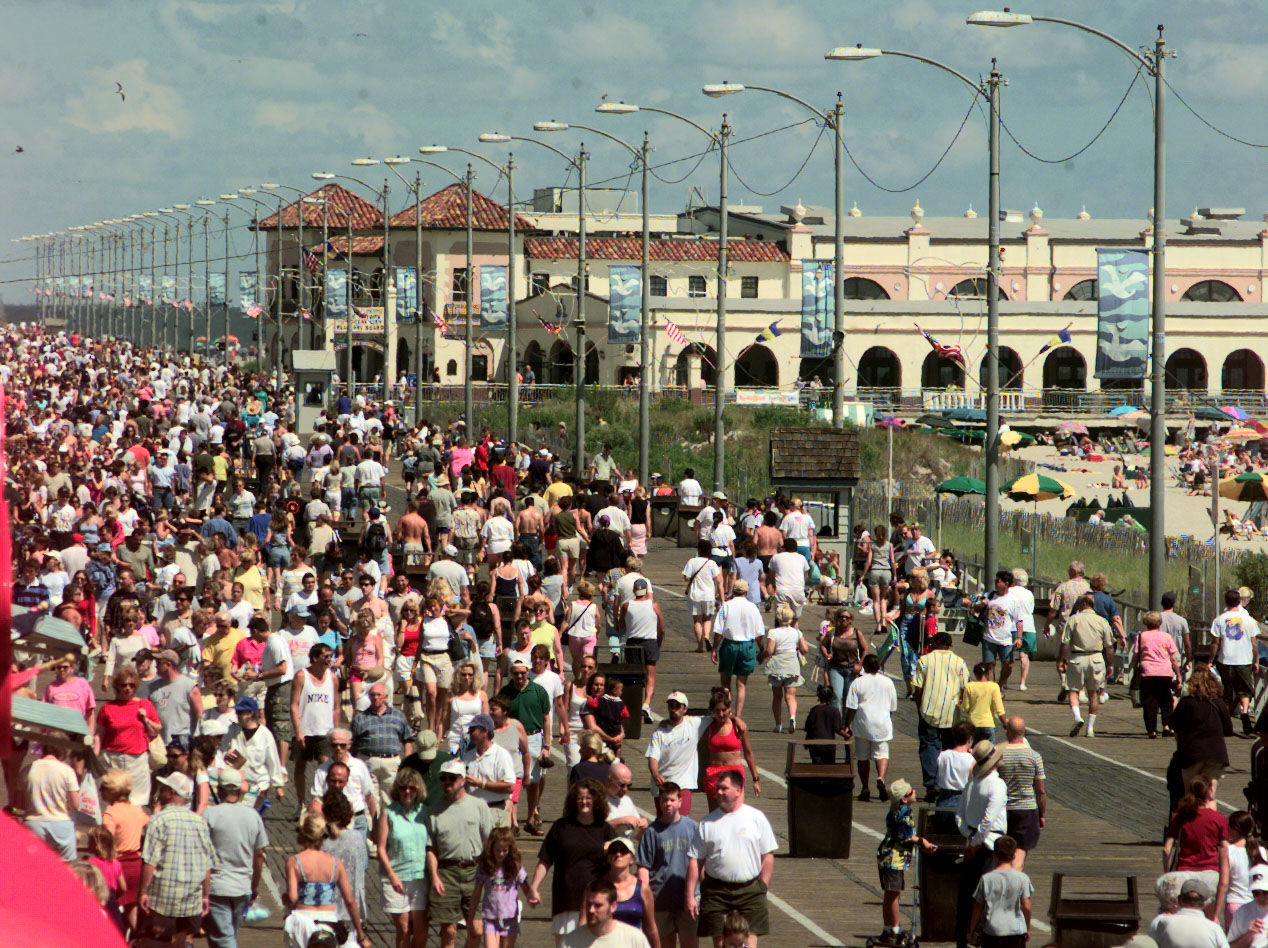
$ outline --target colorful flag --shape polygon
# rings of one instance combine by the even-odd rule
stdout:
[[[248,317],[255,318],[261,315],[263,311],[263,309],[259,303],[254,301],[249,301],[246,305],[244,311]]]
[[[1056,346],[1071,343],[1072,339],[1071,332],[1066,328],[1061,330],[1055,335],[1039,350],[1039,355]]]
[[[123,305],[126,307],[132,307],[132,301],[130,297],[125,295],[123,298]]]
[[[299,312],[302,319],[307,320],[312,319],[312,315],[310,311],[304,307],[300,307]]]
[[[692,344],[689,341],[678,326],[672,322],[667,321],[665,329],[667,335],[676,345],[686,347]]]
[[[310,250],[305,249],[303,255],[305,267],[315,276],[321,271],[321,259],[314,253]]]
[[[940,343],[926,331],[917,326],[918,331],[929,343],[937,355],[941,358],[955,362],[965,367],[965,360],[960,346],[956,345],[947,346]]]
[[[548,321],[534,311],[534,314],[545,331],[555,336],[560,336],[563,328],[559,325]]]
[[[445,321],[440,312],[434,312],[433,317],[436,327],[443,335],[448,333],[449,329],[447,322]]]
[[[756,343],[764,343],[772,340],[782,334],[779,328],[777,320],[769,325],[767,328],[757,335],[756,339]]]
[[[187,311],[192,313],[195,307],[195,306],[192,300],[187,298],[183,301],[182,305]]]

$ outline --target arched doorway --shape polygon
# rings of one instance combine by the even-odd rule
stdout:
[[[715,351],[710,347],[704,347],[703,351],[697,347],[687,347],[679,353],[675,361],[674,377],[676,386],[687,388],[698,387],[702,382],[705,387],[714,387],[716,380],[715,366],[716,364]],[[699,366],[699,376],[693,378],[692,365],[697,362]]]
[[[822,385],[829,387],[835,385],[835,359],[830,355],[826,357],[816,357],[800,359],[798,370],[798,377],[808,384],[816,376]]]
[[[384,364],[384,355],[381,350],[367,345],[354,344],[353,351],[353,363],[356,380],[361,383],[368,383],[374,381],[382,375]]]
[[[1085,279],[1073,285],[1062,298],[1068,301],[1092,301],[1097,300],[1099,296],[1098,283],[1097,279]]]
[[[1022,386],[1022,362],[1017,352],[1010,347],[1000,346],[998,350],[998,380],[1001,390],[1020,390]],[[986,373],[988,354],[984,354],[979,367],[979,383],[984,390],[986,386]]]
[[[1043,389],[1069,389],[1082,391],[1086,390],[1086,362],[1082,354],[1071,346],[1061,346],[1050,353],[1045,360],[1043,368]]]
[[[545,380],[551,384],[571,385],[573,381],[573,349],[561,339],[555,342],[550,351],[549,361],[545,368],[544,375]]]
[[[599,353],[595,343],[587,341],[584,377],[585,384],[590,385],[598,384],[599,378]]]
[[[1165,385],[1168,390],[1190,390],[1205,391],[1208,386],[1208,373],[1205,359],[1195,350],[1188,348],[1181,348],[1172,353],[1166,362],[1165,377]]]
[[[961,364],[952,360],[939,357],[936,352],[930,351],[926,356],[922,365],[921,376],[921,384],[923,389],[943,389],[952,388],[963,389],[965,385],[965,370]]]
[[[413,368],[411,358],[410,345],[408,341],[402,339],[398,342],[397,359],[397,377],[411,372]]]
[[[1221,372],[1221,391],[1250,390],[1263,391],[1265,380],[1264,363],[1256,353],[1248,349],[1239,349],[1230,354],[1224,362]]]
[[[537,382],[542,383],[546,381],[545,364],[545,354],[540,345],[535,341],[531,341],[526,348],[522,358],[525,368],[525,376],[529,374],[527,370],[531,369],[532,376]]]
[[[858,380],[857,384],[859,388],[901,388],[901,363],[897,355],[885,346],[873,346],[864,352],[858,363]]]
[[[735,383],[737,387],[779,387],[779,375],[778,362],[770,349],[763,345],[757,344],[747,348],[737,361],[735,369]]]

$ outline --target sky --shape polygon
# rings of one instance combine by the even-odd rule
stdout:
[[[963,25],[980,0],[887,2],[787,0],[651,0],[619,5],[598,0],[443,3],[369,0],[4,0],[0,69],[0,299],[29,303],[30,246],[11,239],[141,212],[268,181],[308,189],[318,169],[353,174],[378,187],[385,171],[351,167],[356,156],[416,155],[419,144],[459,144],[503,161],[506,147],[474,144],[483,130],[530,135],[534,120],[591,123],[635,143],[649,130],[656,164],[699,153],[706,139],[687,125],[652,114],[603,117],[592,110],[604,98],[664,107],[715,127],[724,109],[733,127],[731,201],[777,211],[781,204],[832,204],[831,142],[795,103],[754,91],[714,101],[700,94],[701,84],[726,81],[776,87],[827,110],[843,94],[846,143],[862,171],[847,165],[844,202],[868,215],[902,215],[918,200],[930,218],[987,206],[985,109],[970,109],[972,92],[949,75],[906,59],[826,62],[822,55],[833,46],[859,43],[936,58],[976,79],[996,56],[1004,76],[1002,119],[1027,151],[1049,159],[1078,152],[1101,129],[1137,74],[1130,58],[1100,39],[1051,23],[997,31]],[[1098,0],[1048,0],[1048,6],[1014,10],[1082,21],[1136,46],[1152,44],[1159,22],[1178,55],[1165,68],[1173,89],[1213,126],[1251,142],[1268,143],[1263,90],[1268,87],[1268,18],[1248,13],[1268,0],[1107,4]],[[1002,206],[1026,211],[1037,203],[1048,217],[1144,217],[1151,205],[1152,137],[1149,100],[1143,76],[1097,143],[1069,161],[1042,164],[1004,139]],[[1264,183],[1268,150],[1235,143],[1206,127],[1172,95],[1167,101],[1167,218],[1176,219],[1198,206],[1241,207],[1256,220],[1268,209]],[[651,192],[654,211],[684,210],[692,196],[717,201],[716,160],[664,166]],[[586,137],[590,182],[625,187],[631,159],[623,150],[592,135],[567,132],[546,139],[567,152]],[[542,148],[521,142],[516,149],[516,195],[568,181],[566,162]],[[444,173],[422,165],[425,195],[449,182]],[[491,170],[483,170],[476,189],[505,195]],[[404,188],[393,178],[392,212],[408,205]],[[901,191],[925,176],[954,139],[944,161],[915,189]],[[238,229],[233,252],[245,252],[250,240]]]

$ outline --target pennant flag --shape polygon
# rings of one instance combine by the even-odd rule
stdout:
[[[1071,332],[1066,328],[1061,330],[1048,341],[1039,351],[1040,354],[1047,351],[1055,346],[1071,343],[1072,339]]]
[[[132,307],[132,301],[130,297],[124,295],[123,302],[124,307]]]
[[[563,328],[559,325],[548,321],[534,311],[534,314],[545,331],[555,336],[560,336]]]
[[[302,319],[307,320],[312,320],[312,314],[308,309],[301,307],[299,311]]]
[[[955,362],[965,368],[965,359],[960,346],[956,345],[947,346],[940,343],[926,331],[917,326],[916,327],[921,334],[929,343],[937,355],[941,358]]]
[[[245,307],[245,312],[248,317],[255,318],[261,315],[263,311],[262,307],[258,302],[250,301]]]
[[[782,334],[779,328],[777,320],[769,325],[767,328],[757,335],[755,343],[763,343],[772,340]]]
[[[447,323],[439,312],[434,312],[433,317],[436,327],[442,334],[447,334],[449,330],[448,324]]]
[[[692,345],[678,326],[672,322],[667,321],[665,328],[666,333],[671,340],[676,344],[684,347]]]
[[[192,313],[195,307],[193,301],[187,298],[183,301],[182,305],[188,312]]]

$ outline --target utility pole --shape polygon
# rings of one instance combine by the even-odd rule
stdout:
[[[587,154],[582,142],[579,147],[577,166],[579,177],[578,200],[578,266],[575,296],[575,324],[577,336],[577,351],[574,357],[575,371],[575,429],[574,478],[581,479],[585,469],[586,425],[586,399],[585,394],[587,361],[586,354],[586,323],[585,319],[587,222],[586,217],[586,164]]]
[[[989,141],[987,320],[986,386],[987,390],[985,453],[985,493],[984,584],[991,584],[999,563],[999,539],[1000,517],[999,484],[1000,410],[998,356],[999,338],[1000,214],[1000,88],[1004,81],[996,68],[996,62],[993,58],[988,84],[990,108]]]

